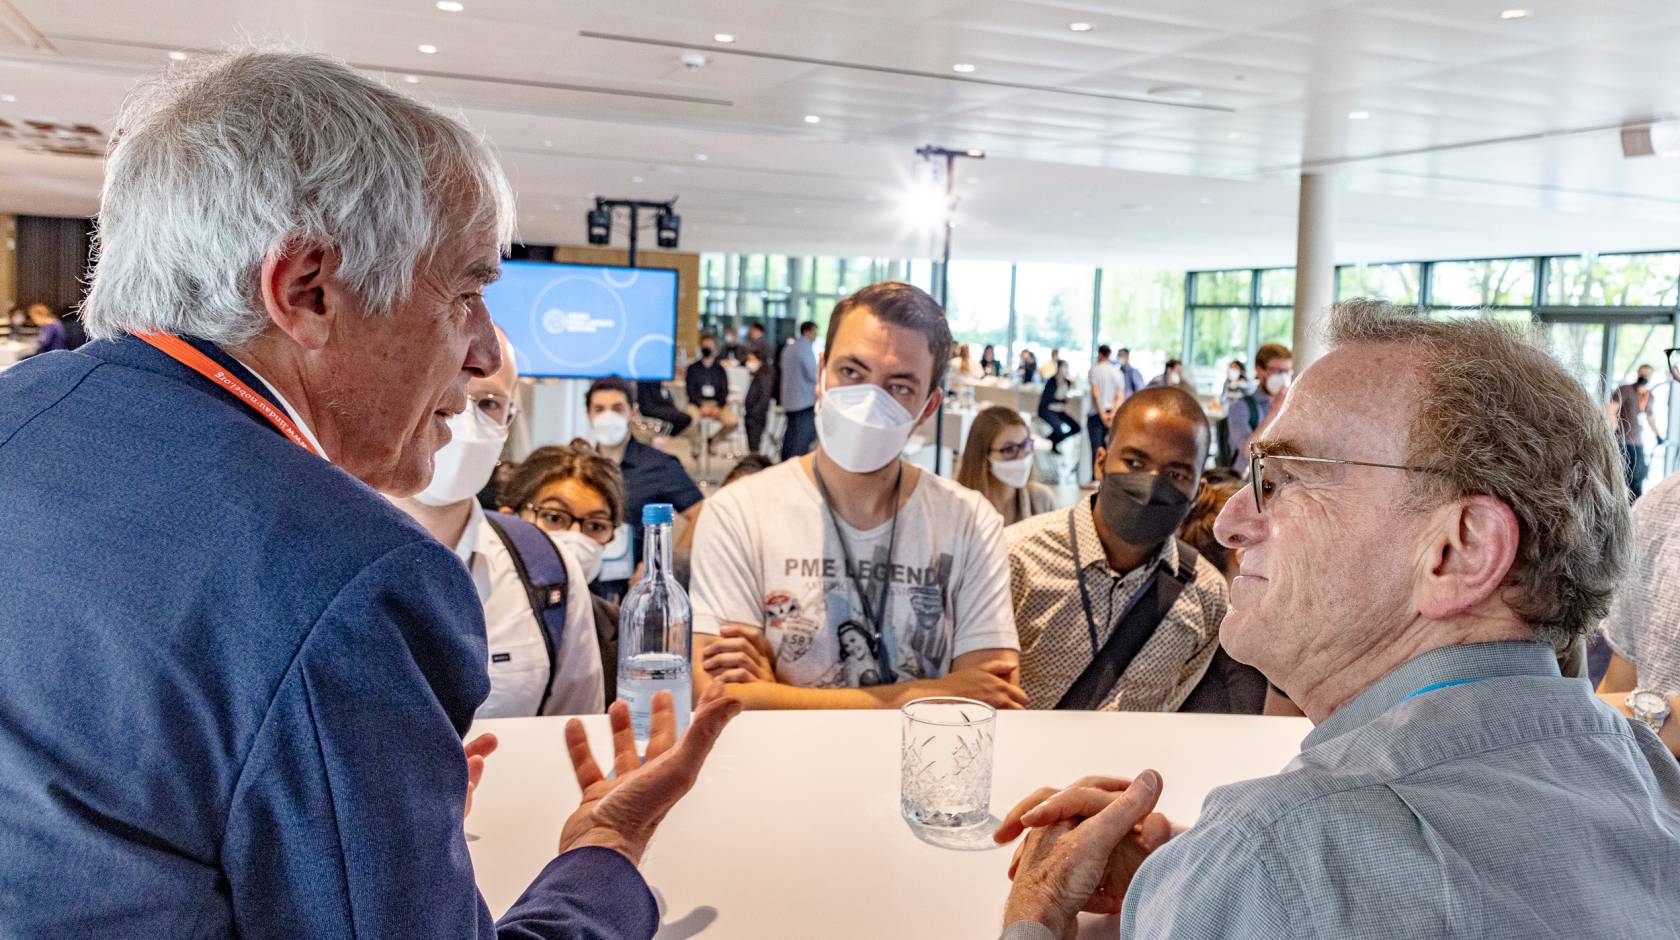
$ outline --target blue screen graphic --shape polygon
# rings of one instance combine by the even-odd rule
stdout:
[[[589,378],[616,375],[630,379],[665,380],[673,377],[677,298],[677,273],[672,270],[589,266],[531,261],[502,261],[500,279],[485,289],[485,301],[492,317],[516,349],[522,376]]]

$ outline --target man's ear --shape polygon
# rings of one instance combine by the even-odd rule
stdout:
[[[929,399],[922,412],[917,418],[915,427],[919,427],[935,414],[942,400],[943,390],[935,389]]]
[[[1423,589],[1419,605],[1421,615],[1433,620],[1443,620],[1476,608],[1500,591],[1514,563],[1520,538],[1519,524],[1511,507],[1494,497],[1477,495],[1445,505],[1435,512]]]
[[[1105,474],[1104,468],[1106,460],[1106,447],[1099,447],[1093,456],[1093,467],[1094,475],[1097,479],[1101,479]]]
[[[331,336],[334,320],[349,299],[334,277],[340,261],[338,250],[316,246],[289,247],[270,253],[260,268],[260,289],[264,307],[275,327],[304,349],[313,351],[322,348]]]

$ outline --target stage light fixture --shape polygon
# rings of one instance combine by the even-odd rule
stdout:
[[[670,208],[660,209],[656,216],[656,236],[658,248],[673,249],[678,248],[681,223],[681,217]]]
[[[587,237],[588,243],[592,245],[606,245],[610,243],[612,224],[612,210],[598,206],[586,213]]]

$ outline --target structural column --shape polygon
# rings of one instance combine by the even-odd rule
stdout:
[[[1324,352],[1321,330],[1334,298],[1335,261],[1334,244],[1335,212],[1335,181],[1330,173],[1302,173],[1300,181],[1293,337],[1294,368],[1297,374]]]

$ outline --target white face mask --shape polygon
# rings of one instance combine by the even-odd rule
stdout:
[[[414,498],[425,505],[437,507],[451,505],[473,497],[489,482],[508,437],[508,428],[496,427],[478,415],[476,404],[469,403],[468,409],[451,417],[448,424],[452,436],[448,444],[435,453],[433,459],[433,478],[426,488]]]
[[[842,468],[852,473],[869,473],[882,468],[899,456],[916,424],[916,419],[883,388],[877,385],[864,383],[823,390],[816,405],[816,420],[819,442],[823,451]]]
[[[749,374],[756,374],[760,368],[760,363],[750,361],[746,363],[746,368]]]
[[[1288,373],[1277,373],[1269,376],[1266,380],[1266,389],[1269,394],[1275,396],[1282,393],[1291,383],[1291,375]]]
[[[1019,488],[1025,486],[1030,476],[1032,460],[1032,454],[1011,460],[1005,460],[994,457],[989,457],[991,472],[999,481],[1012,488]]]
[[[626,416],[614,411],[603,411],[594,416],[590,421],[598,443],[603,446],[614,447],[625,441],[629,431],[629,422]]]
[[[550,537],[578,562],[583,572],[586,582],[594,582],[601,572],[605,546],[579,531],[566,530],[559,532],[550,533]]]
[[[1228,381],[1234,382],[1238,381],[1242,378],[1242,374],[1240,370],[1231,367],[1228,371]]]

